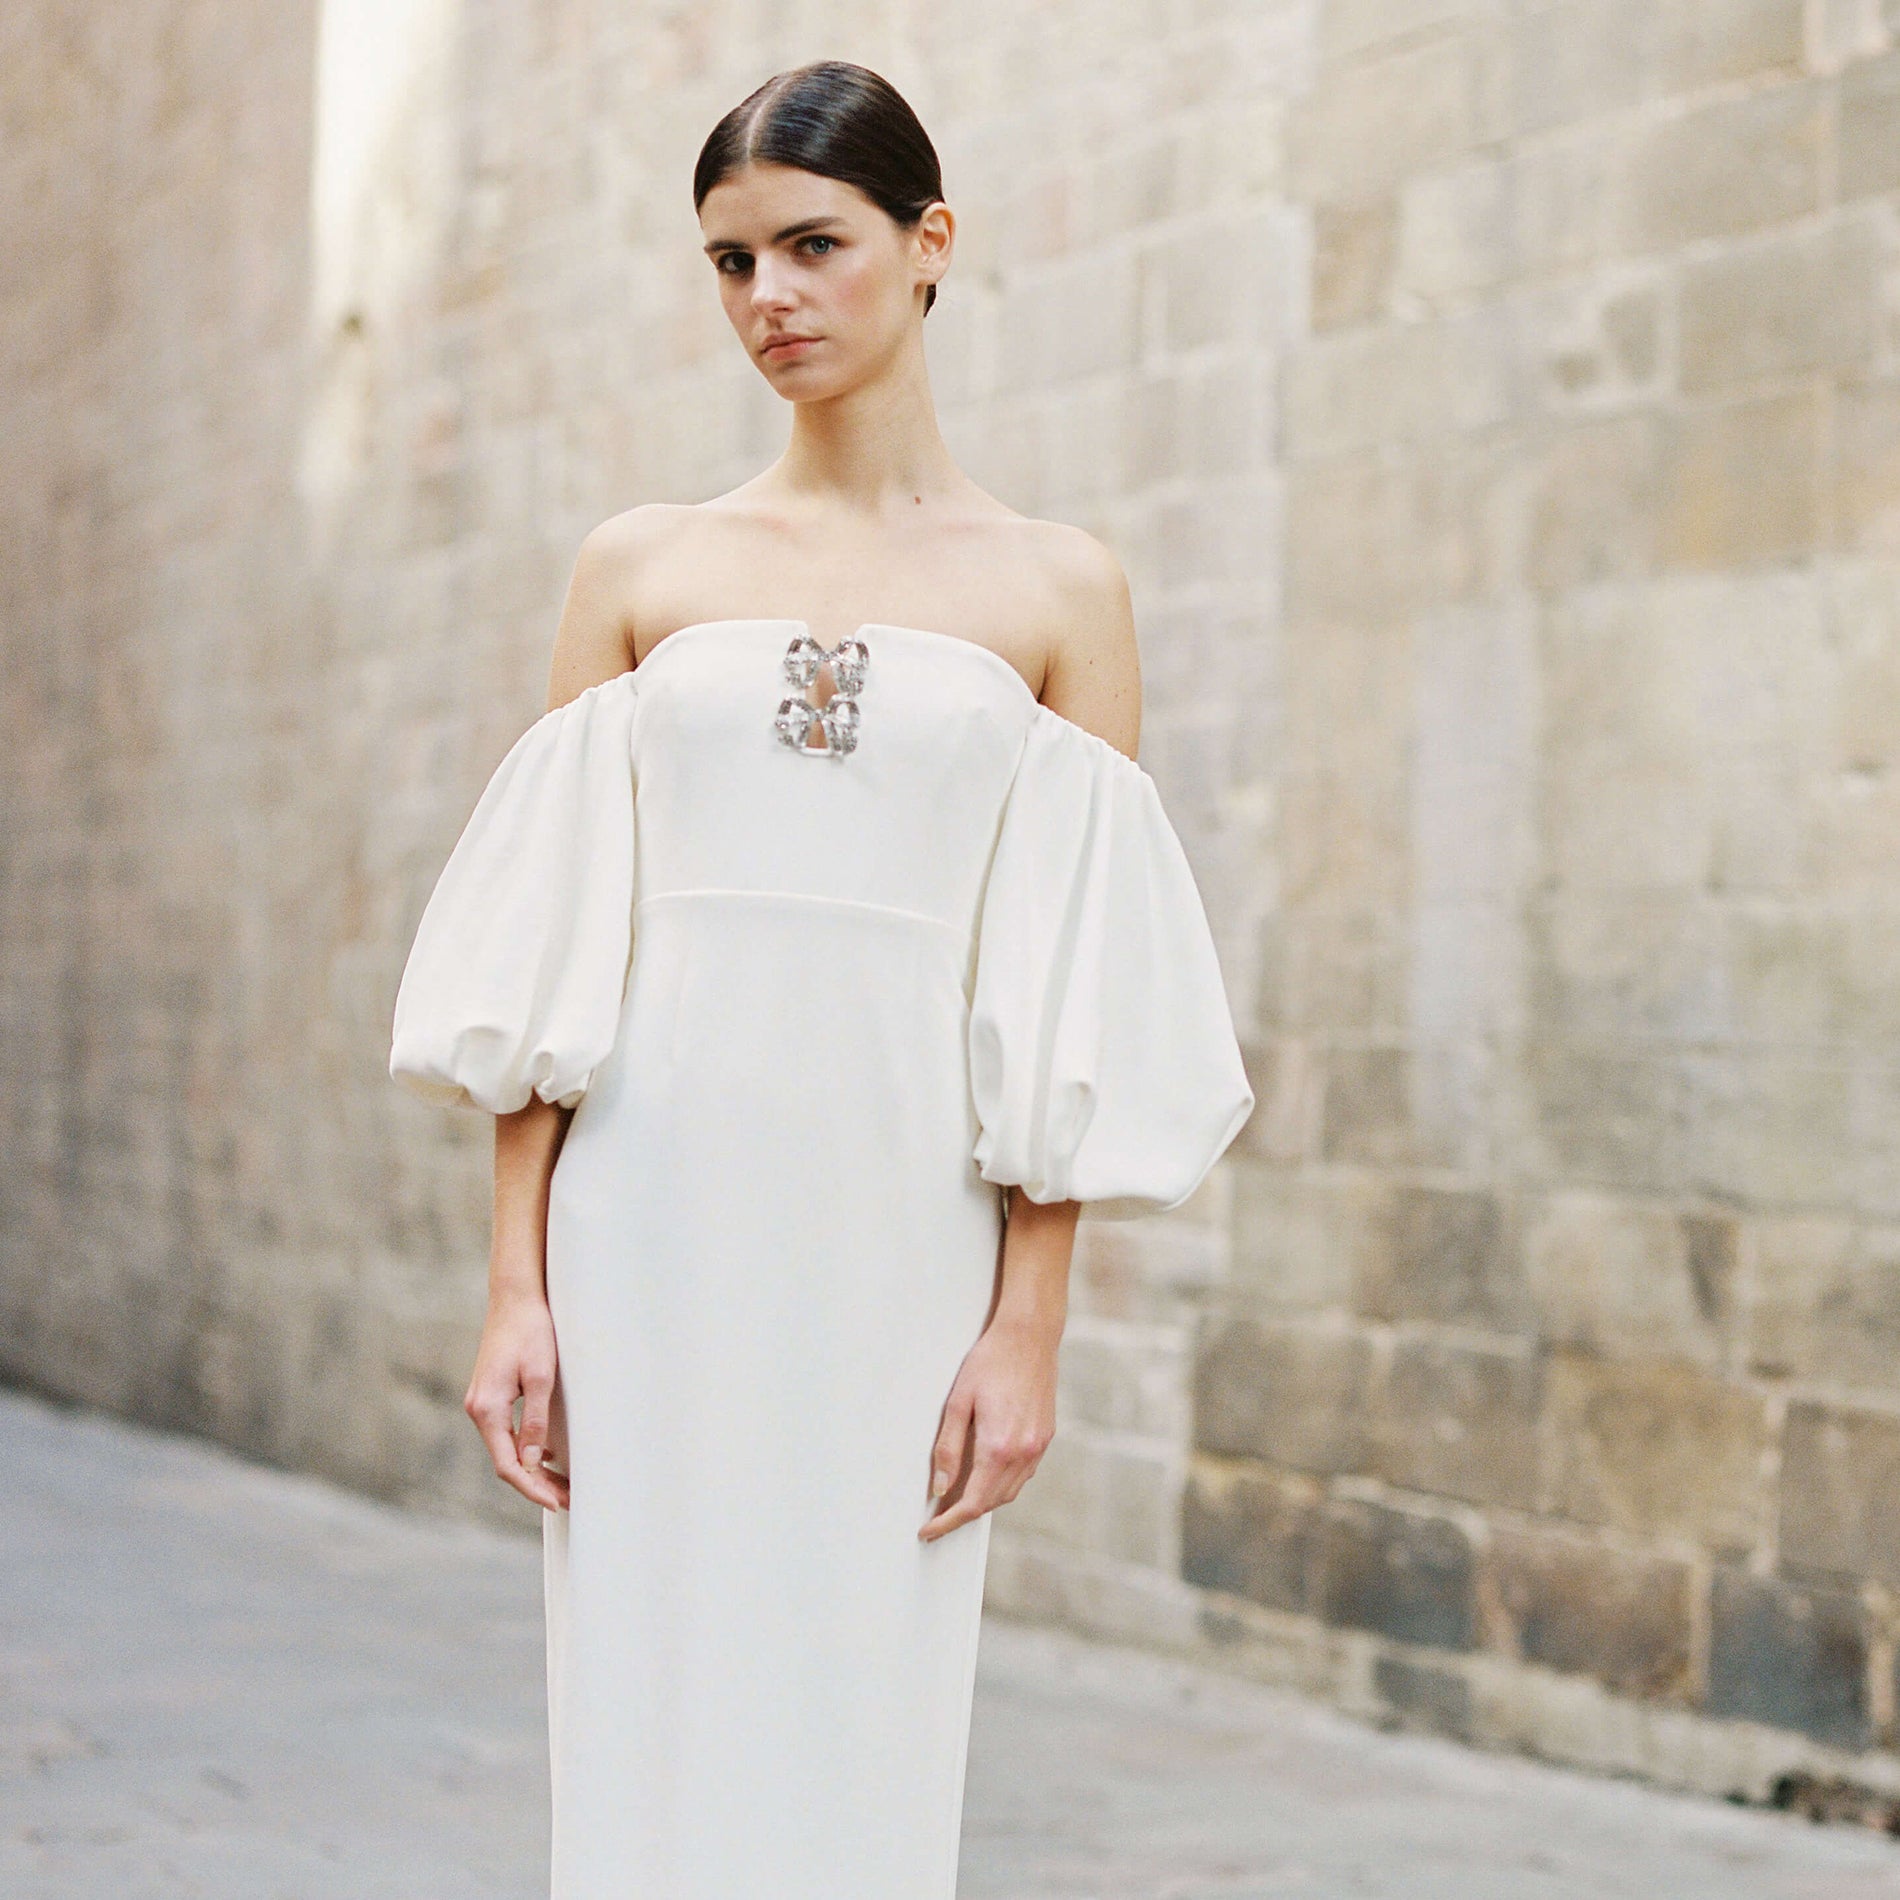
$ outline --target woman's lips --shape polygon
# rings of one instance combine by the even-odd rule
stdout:
[[[765,344],[763,353],[770,356],[793,356],[820,339],[801,336],[774,340]]]

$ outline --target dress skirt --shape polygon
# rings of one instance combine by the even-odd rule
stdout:
[[[945,1397],[991,1301],[1000,1230],[997,1194],[966,1165],[974,1133],[964,1072],[963,945],[941,923],[828,899],[727,894],[659,897],[640,906],[626,1012],[614,1048],[576,1111],[550,1188],[548,1282],[560,1357],[574,1508],[545,1520],[555,1789],[555,1893],[943,1900],[952,1892],[989,1516],[924,1543],[931,1455]]]

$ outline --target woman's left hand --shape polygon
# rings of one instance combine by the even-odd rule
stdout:
[[[933,1453],[931,1491],[934,1512],[918,1533],[928,1542],[1015,1498],[1037,1466],[1055,1431],[1059,1328],[1013,1320],[999,1312],[966,1355],[948,1396]]]

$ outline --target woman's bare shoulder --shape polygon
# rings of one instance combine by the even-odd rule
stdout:
[[[704,518],[702,505],[650,501],[633,506],[602,521],[582,539],[580,558],[628,576],[637,574],[641,567],[666,554],[682,539],[698,530]]]
[[[607,518],[585,534],[577,550],[554,642],[548,693],[550,707],[566,703],[587,688],[636,667],[640,653],[639,630],[646,616],[645,600],[688,529],[691,507],[649,502]]]
[[[1043,703],[1133,756],[1139,741],[1141,694],[1139,659],[1131,590],[1120,560],[1099,538],[1074,524],[1020,517],[1022,542],[1036,577],[1045,652]]]

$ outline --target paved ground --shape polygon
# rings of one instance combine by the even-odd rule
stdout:
[[[14,1900],[532,1900],[546,1893],[538,1544],[390,1511],[307,1480],[260,1471],[217,1451],[0,1394],[0,1425],[13,1478],[0,1520],[0,1894]],[[1445,1742],[1375,1734],[1300,1700],[1046,1632],[993,1623],[986,1629],[969,1780],[962,1891],[967,1900],[1595,1900],[1858,1900],[1900,1894],[1900,1844],[1472,1753]]]

